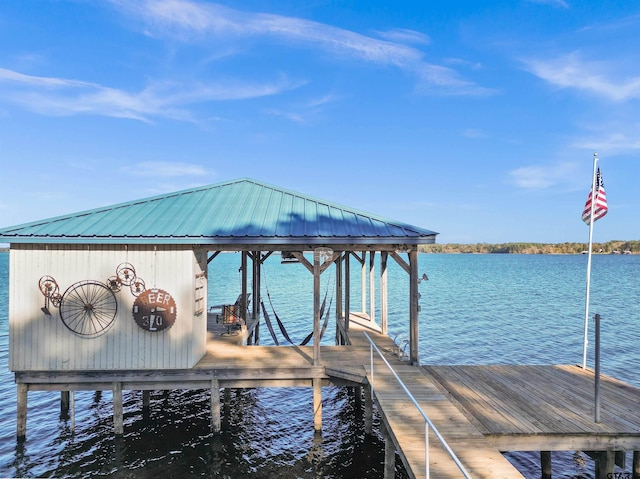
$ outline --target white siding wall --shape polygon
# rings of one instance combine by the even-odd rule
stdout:
[[[206,251],[195,251],[189,246],[61,245],[13,245],[10,255],[10,368],[15,371],[28,370],[100,370],[123,369],[167,369],[192,367],[204,355],[206,348],[206,314],[194,315],[195,276],[206,269]],[[50,305],[51,317],[41,312],[45,299],[38,287],[38,280],[45,275],[50,275],[58,282],[61,295],[70,285],[83,280],[95,280],[103,283],[116,272],[116,267],[123,262],[131,263],[135,268],[137,275],[144,280],[147,289],[155,287],[165,290],[175,298],[177,313],[175,324],[169,329],[157,332],[145,331],[134,322],[132,309],[135,298],[127,286],[115,294],[118,310],[114,323],[108,331],[95,338],[82,337],[75,334],[62,323],[58,309]]]

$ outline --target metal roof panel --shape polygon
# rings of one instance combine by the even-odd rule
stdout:
[[[249,179],[240,179],[133,201],[0,229],[0,241],[8,242],[35,243],[154,243],[257,244],[261,242],[288,244],[298,243],[343,242],[357,243],[378,242],[406,244],[432,243],[437,232],[372,215],[357,210]]]

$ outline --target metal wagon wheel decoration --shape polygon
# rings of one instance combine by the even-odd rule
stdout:
[[[117,304],[115,293],[120,291],[123,286],[129,288],[133,296],[137,297],[146,291],[145,281],[137,275],[134,267],[130,263],[124,262],[117,266],[115,275],[108,278],[105,283],[91,280],[87,280],[74,283],[62,295],[57,282],[53,277],[48,275],[41,277],[38,283],[38,288],[45,298],[45,304],[41,309],[47,316],[51,316],[49,305],[59,308],[60,317],[66,328],[80,336],[88,338],[94,338],[106,332],[113,324],[117,315]]]
[[[117,302],[113,291],[103,284],[96,281],[80,281],[70,286],[62,296],[60,307],[60,316],[64,325],[73,332],[84,337],[96,337],[104,333],[114,322],[117,312]]]

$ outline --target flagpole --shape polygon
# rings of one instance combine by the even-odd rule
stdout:
[[[586,363],[588,339],[589,302],[590,292],[591,258],[592,260],[592,243],[595,205],[596,201],[596,193],[595,189],[596,185],[596,174],[598,157],[596,152],[594,153],[593,170],[591,194],[591,207],[589,227],[588,259],[587,265],[586,286],[585,315],[584,330],[583,353],[582,369],[586,369]]]

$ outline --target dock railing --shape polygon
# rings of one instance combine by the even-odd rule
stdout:
[[[371,389],[373,393],[375,387],[374,382],[374,355],[373,353],[374,349],[398,382],[423,418],[425,427],[425,474],[427,479],[430,479],[429,450],[429,429],[431,429],[442,446],[451,458],[466,479],[472,479],[470,475],[455,453],[451,448],[435,426],[422,409],[417,401],[377,346],[367,333],[363,332],[370,344]]]

